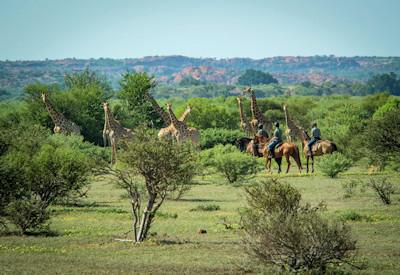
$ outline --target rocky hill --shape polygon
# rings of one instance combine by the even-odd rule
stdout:
[[[200,80],[219,83],[234,84],[241,73],[247,69],[256,69],[271,73],[275,77],[282,83],[292,83],[308,81],[318,84],[327,81],[335,82],[339,80],[364,81],[374,74],[388,72],[400,72],[400,57],[338,57],[332,56],[312,56],[308,57],[284,56],[260,59],[240,58],[219,59],[213,58],[194,58],[182,56],[154,56],[139,58],[113,59],[108,58],[92,59],[79,59],[71,58],[56,60],[32,61],[0,61],[0,92],[21,91],[26,84],[38,81],[48,83],[62,83],[64,73],[82,70],[87,67],[106,76],[117,89],[121,74],[127,71],[144,71],[156,76],[159,81],[170,84],[179,82],[185,77],[192,77]]]

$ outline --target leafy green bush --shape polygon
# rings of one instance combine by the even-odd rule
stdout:
[[[196,211],[216,211],[220,210],[220,206],[215,204],[207,204],[203,205],[199,205],[194,208],[190,209],[191,212]]]
[[[41,201],[33,198],[28,199],[20,200],[15,200],[8,204],[6,208],[6,212],[8,217],[8,220],[15,225],[18,226],[23,234],[27,233],[28,229],[37,228],[41,226],[50,218],[48,213],[47,208]]]
[[[347,220],[354,221],[359,221],[363,219],[363,216],[356,212],[352,210],[350,211],[348,211],[341,214],[341,219],[345,220],[343,221],[349,221]]]
[[[200,145],[202,149],[208,149],[213,147],[218,144],[234,144],[236,140],[236,139],[240,138],[244,136],[243,132],[242,132],[238,130],[231,130],[220,128],[208,128],[210,129],[205,129],[201,131]]]
[[[345,182],[342,185],[343,190],[344,188],[345,195],[344,193],[344,198],[351,198],[349,197],[353,196],[355,189],[359,184],[359,181],[355,180],[352,179],[352,180]]]
[[[323,273],[328,266],[347,262],[352,252],[355,248],[355,242],[351,236],[350,227],[339,221],[332,221],[322,217],[319,213],[321,206],[315,207],[308,205],[301,205],[301,196],[299,191],[287,184],[281,184],[275,178],[271,180],[245,188],[249,207],[241,213],[241,220],[244,231],[243,242],[246,252],[254,259],[266,265],[273,264],[291,271],[307,271],[316,270]]]
[[[67,196],[73,192],[80,192],[88,183],[88,178],[91,172],[92,162],[89,157],[71,145],[72,136],[61,136],[55,139],[42,127],[21,125],[11,131],[16,134],[0,157],[0,181],[2,188],[0,188],[0,215],[16,225],[25,233],[30,229],[37,228],[48,219],[47,207],[57,199]]]
[[[253,175],[258,171],[258,164],[257,159],[249,155],[241,153],[235,146],[231,145],[218,145],[213,148],[203,151],[200,155],[200,163],[205,167],[212,167],[224,175],[229,182],[233,183],[246,177],[246,176]]]
[[[340,173],[346,171],[351,167],[352,163],[352,161],[339,152],[335,152],[332,154],[323,156],[318,164],[319,168],[323,174],[332,178],[334,178]]]

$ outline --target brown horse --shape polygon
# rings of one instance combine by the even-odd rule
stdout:
[[[284,155],[288,164],[287,168],[286,173],[288,173],[291,165],[290,158],[291,157],[294,159],[298,167],[300,174],[302,169],[302,168],[299,151],[298,147],[296,144],[289,142],[283,142],[279,147],[275,149],[274,156],[275,154],[275,159],[278,165],[278,173],[281,173],[281,168],[282,158]],[[268,155],[269,155],[268,149],[269,148],[265,147],[263,153],[263,154],[266,159],[266,161],[265,166],[268,171],[271,172],[271,164],[272,162]]]
[[[333,152],[338,150],[336,144],[328,140],[318,140],[316,144],[313,145],[312,150],[312,154],[309,153],[308,141],[309,142],[310,141],[310,137],[307,132],[303,130],[302,133],[302,141],[303,151],[306,158],[306,163],[307,167],[306,171],[309,172],[309,160],[311,157],[312,163],[312,174],[314,171],[314,156],[320,156],[326,154],[332,154]]]

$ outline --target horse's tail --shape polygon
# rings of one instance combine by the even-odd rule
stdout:
[[[302,169],[301,159],[300,156],[299,149],[297,145],[294,145],[294,157],[296,162],[300,169]]]
[[[331,142],[332,149],[332,153],[336,151],[338,151],[337,145],[335,143]]]

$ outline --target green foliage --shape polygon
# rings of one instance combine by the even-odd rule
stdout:
[[[207,204],[203,205],[199,205],[194,208],[190,209],[191,212],[196,211],[216,211],[220,210],[220,206],[215,204]]]
[[[0,179],[2,187],[0,191],[0,215],[5,217],[11,222],[19,226],[23,233],[38,226],[47,220],[47,207],[57,199],[65,197],[75,192],[79,192],[87,185],[92,166],[90,158],[75,147],[71,146],[75,142],[69,142],[75,137],[52,138],[44,128],[33,125],[20,125],[8,131],[2,138],[8,139],[8,144],[0,158]],[[27,204],[19,204],[24,200]],[[14,216],[19,211],[20,215]]]
[[[254,175],[258,170],[258,164],[256,158],[246,154],[241,153],[237,148],[232,145],[218,145],[210,149],[206,150],[201,153],[200,161],[204,167],[213,167],[219,172],[224,175],[228,182],[233,183],[239,180],[241,180],[250,175]]]
[[[251,69],[247,69],[238,79],[238,84],[248,86],[261,84],[265,84],[278,83],[278,82],[271,74],[256,70]]]
[[[246,252],[254,259],[266,265],[273,264],[285,268],[290,271],[306,271],[315,270],[324,272],[329,264],[340,264],[347,261],[355,247],[355,241],[352,240],[350,228],[342,223],[324,218],[319,214],[320,207],[301,206],[301,194],[288,184],[282,184],[272,178],[271,180],[245,188],[249,207],[241,215],[244,232],[243,241]]]
[[[393,183],[389,182],[388,182],[386,177],[380,179],[371,177],[368,182],[367,185],[374,191],[384,204],[388,205],[391,204],[391,195],[395,194],[397,191]]]
[[[180,82],[179,85],[182,86],[196,86],[204,84],[204,82],[200,80],[194,78],[190,76],[188,76],[184,77]]]
[[[11,223],[19,227],[19,228],[23,234],[27,233],[29,229],[35,229],[40,227],[50,218],[49,213],[46,206],[41,202],[43,201],[33,198],[28,198],[21,200],[14,200],[8,204],[5,211],[8,218]]]
[[[348,211],[347,211],[341,214],[341,219],[345,221],[361,221],[363,218],[363,216],[356,212],[352,210]]]
[[[134,122],[130,123],[136,126],[142,123],[149,124],[153,124],[157,126],[163,125],[161,118],[158,113],[154,110],[152,106],[146,97],[146,93],[149,93],[156,85],[154,77],[149,75],[144,72],[127,72],[122,75],[122,79],[120,81],[120,92],[118,96],[121,99],[126,103],[129,111],[129,114]]]
[[[400,95],[400,80],[396,74],[397,73],[391,72],[389,73],[385,73],[376,75],[371,78],[367,83],[368,88],[372,93],[377,92],[381,92],[386,91],[394,95]]]
[[[352,180],[345,182],[342,184],[342,188],[343,188],[345,193],[344,194],[344,198],[349,198],[353,196],[355,191],[355,188],[357,188],[359,184],[359,181],[355,180]]]
[[[230,130],[222,128],[208,128],[210,129],[205,129],[201,131],[200,144],[201,148],[204,149],[208,149],[213,147],[219,144],[225,145],[228,144],[234,144],[237,139],[241,137],[243,137],[243,133],[239,130]]]
[[[322,173],[323,174],[332,178],[336,178],[339,173],[347,171],[352,165],[352,161],[339,152],[335,152],[332,154],[322,156],[318,164],[319,167]]]
[[[400,159],[400,112],[400,108],[396,108],[385,112],[380,115],[375,119],[371,119],[367,124],[364,131],[362,133],[363,138],[360,144],[366,148],[365,154],[371,158],[374,162],[384,168],[390,161],[398,162]]]

